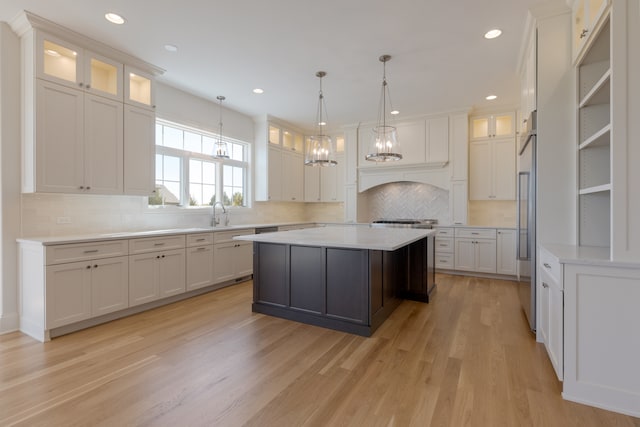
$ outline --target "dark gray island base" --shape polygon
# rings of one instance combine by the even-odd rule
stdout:
[[[256,312],[369,337],[389,316],[401,302],[403,298],[427,302],[431,293],[435,288],[434,253],[434,237],[428,236],[392,251],[388,250],[315,246],[254,241],[254,295],[252,310]]]

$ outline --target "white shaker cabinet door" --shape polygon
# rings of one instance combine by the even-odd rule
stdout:
[[[42,192],[77,193],[84,191],[84,178],[85,174],[84,163],[84,92],[46,81],[38,80],[36,87],[36,107],[35,140],[36,160],[35,165],[25,164],[24,172],[28,179],[30,174],[29,169],[35,167],[34,173],[36,182],[35,191]]]
[[[153,301],[159,298],[159,290],[158,269],[157,265],[159,261],[158,257],[158,253],[146,253],[144,254],[134,255],[129,257],[129,305],[133,306]]]
[[[160,261],[158,264],[159,272],[159,293],[161,298],[183,293],[185,292],[185,285],[186,281],[185,270],[185,249],[176,249],[178,250],[164,251],[160,256]]]
[[[46,329],[51,329],[91,318],[91,263],[88,261],[46,266]]]
[[[90,262],[91,268],[91,312],[92,316],[98,316],[127,308],[128,306],[128,256],[121,256],[123,257],[108,258],[97,260]]]
[[[155,190],[155,113],[149,110],[125,104],[124,109],[124,194],[150,196]]]

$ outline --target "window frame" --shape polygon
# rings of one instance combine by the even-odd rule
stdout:
[[[243,174],[243,198],[244,206],[225,205],[226,209],[240,210],[245,209],[250,209],[252,204],[251,191],[251,175],[252,143],[223,136],[223,140],[229,144],[243,145],[244,160],[224,159],[216,158],[212,155],[155,144],[153,156],[159,155],[166,155],[180,158],[180,201],[179,205],[171,204],[166,204],[155,205],[147,203],[149,209],[167,208],[196,210],[201,209],[211,209],[211,205],[190,206],[189,201],[191,195],[189,189],[189,163],[191,159],[215,163],[215,187],[216,201],[224,202],[224,190],[223,169],[225,165],[242,168]],[[203,137],[218,139],[218,134],[208,130],[175,122],[157,117],[155,125],[166,126],[186,132],[196,133]],[[233,200],[233,195],[229,195],[230,199]],[[156,182],[154,170],[154,184]]]

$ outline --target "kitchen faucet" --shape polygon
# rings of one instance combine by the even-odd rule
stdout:
[[[222,202],[218,201],[217,201],[213,204],[212,208],[212,212],[213,216],[212,221],[212,226],[216,226],[220,224],[220,220],[216,215],[216,206],[219,205],[221,206],[222,210],[225,215],[225,221],[224,226],[228,225],[228,218],[226,210]]]

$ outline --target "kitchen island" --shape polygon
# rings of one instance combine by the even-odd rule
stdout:
[[[322,227],[263,234],[239,236],[234,239],[254,241],[254,290],[252,311],[365,336],[370,336],[405,298],[427,302],[434,287],[434,231],[422,229],[372,228],[366,225],[343,225]]]

